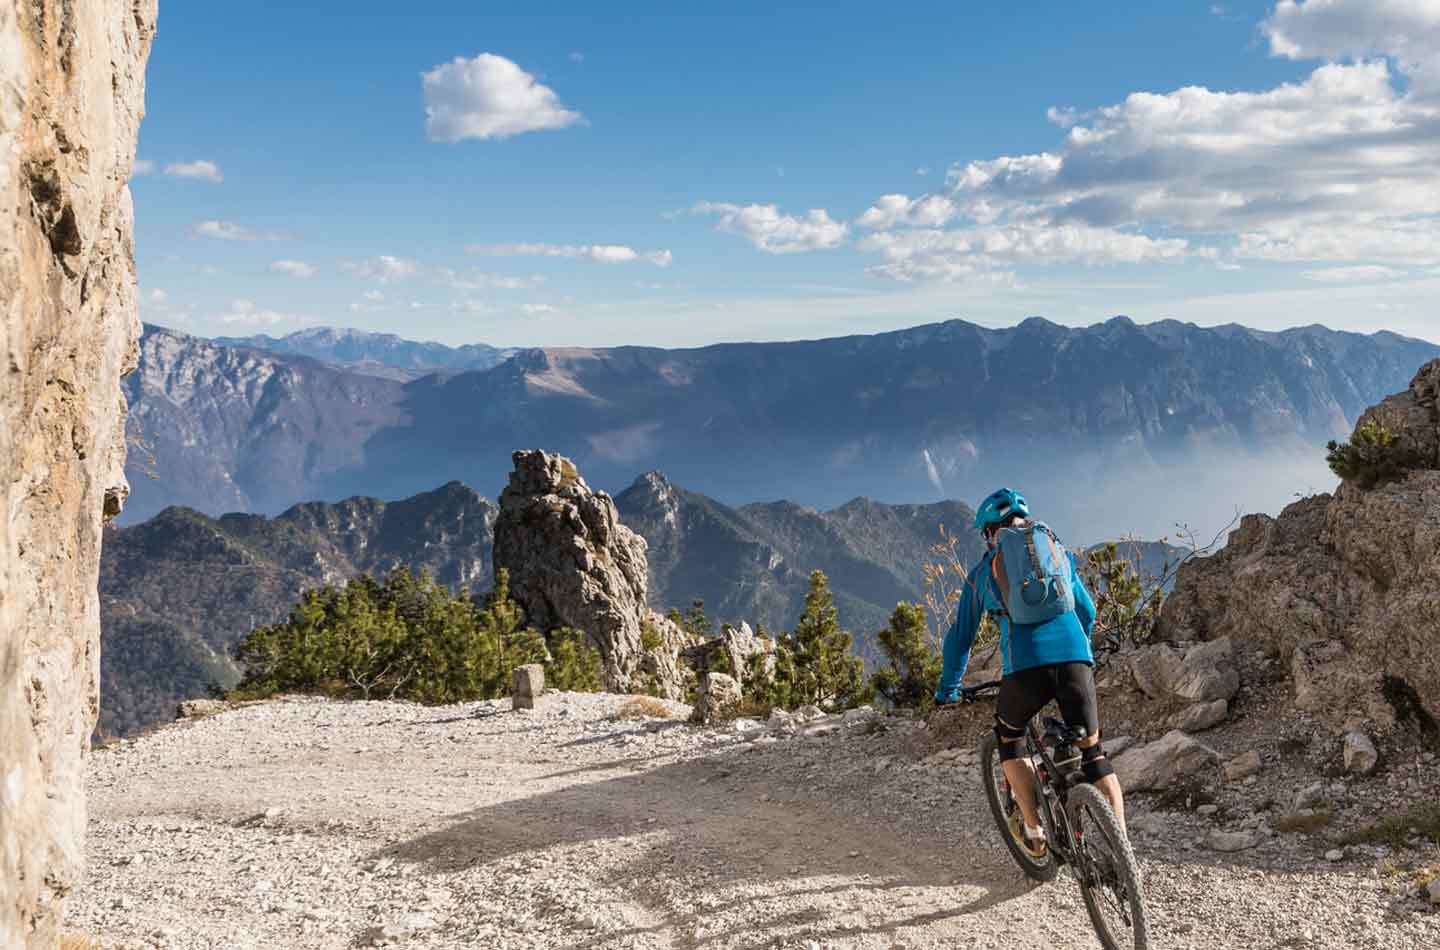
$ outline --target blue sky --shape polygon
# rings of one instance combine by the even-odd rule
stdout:
[[[954,317],[1003,326],[1033,314],[1080,326],[1117,314],[1274,328],[1316,322],[1358,331],[1387,329],[1440,340],[1433,313],[1440,267],[1440,0],[1318,0],[1267,2],[956,4],[726,4],[722,14],[638,2],[602,12],[593,4],[462,3],[165,4],[152,56],[134,189],[143,313],[147,320],[202,334],[282,333],[312,325],[346,325],[453,343],[692,345],[734,339],[787,339],[884,330]]]

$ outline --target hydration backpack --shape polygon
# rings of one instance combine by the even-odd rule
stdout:
[[[1036,521],[1029,521],[1022,525],[1000,530],[997,537],[997,549],[991,561],[991,574],[1007,613],[1015,624],[1036,624],[1046,622],[1075,609],[1075,597],[1071,582],[1072,564],[1064,546],[1046,524]]]

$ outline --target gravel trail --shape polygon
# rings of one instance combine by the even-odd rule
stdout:
[[[966,752],[946,754],[919,724],[897,722],[884,729],[828,721],[781,734],[747,724],[701,729],[677,720],[616,721],[624,696],[551,694],[535,712],[511,712],[508,701],[441,707],[296,699],[249,705],[171,727],[92,755],[89,768],[89,879],[70,903],[71,924],[105,947],[343,948],[384,944],[420,948],[879,948],[1098,948],[1072,878],[1031,888],[1003,850]],[[1194,847],[1191,815],[1152,814],[1136,800],[1137,841],[1159,948],[1434,948],[1440,945],[1440,913],[1390,887],[1375,862],[1356,860],[1330,866],[1284,847],[1222,856]]]

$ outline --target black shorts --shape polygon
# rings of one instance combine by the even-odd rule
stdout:
[[[1084,725],[1088,736],[1099,732],[1098,707],[1092,666],[1084,662],[1070,662],[1020,670],[1003,678],[996,703],[996,716],[1010,725],[1021,728],[1053,699],[1057,701],[1064,721],[1073,728]]]

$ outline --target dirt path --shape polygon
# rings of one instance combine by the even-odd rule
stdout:
[[[620,697],[559,695],[534,714],[512,713],[501,703],[442,708],[300,700],[256,705],[173,727],[91,758],[90,880],[71,904],[71,919],[109,947],[339,948],[370,944],[386,926],[398,945],[418,947],[613,948],[1096,948],[1076,887],[1067,876],[1041,888],[1028,887],[998,841],[973,773],[956,762],[920,758],[934,749],[919,730],[838,729],[827,735],[786,737],[696,728],[674,721],[616,722]],[[1371,867],[1272,869],[1194,850],[1158,850],[1139,840],[1159,947],[1440,947],[1440,916],[1390,895]]]

